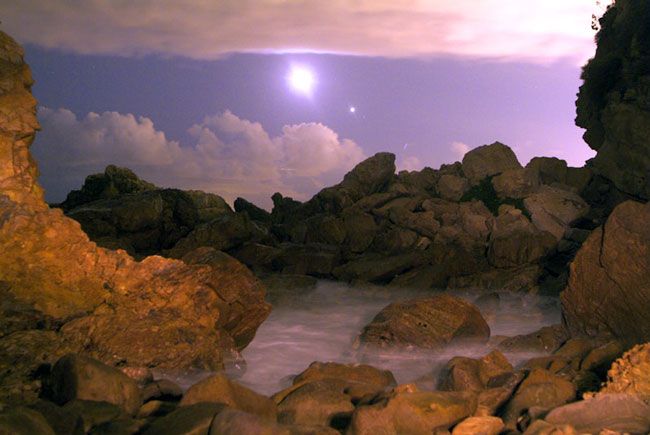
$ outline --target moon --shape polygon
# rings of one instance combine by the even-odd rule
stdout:
[[[306,66],[298,65],[293,65],[290,70],[287,76],[287,81],[292,90],[297,93],[307,96],[312,96],[316,81],[316,77],[312,70]]]

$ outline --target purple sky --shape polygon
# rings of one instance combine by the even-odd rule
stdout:
[[[115,15],[104,0],[93,1],[66,14],[49,13],[37,0],[28,0],[10,8],[1,28],[23,41],[36,82],[34,92],[42,107],[38,112],[43,129],[33,146],[49,201],[59,201],[86,176],[111,163],[130,167],[144,178],[159,185],[210,190],[231,200],[240,195],[268,207],[275,190],[304,200],[324,186],[338,181],[356,162],[379,151],[395,152],[400,169],[417,169],[457,161],[465,150],[498,140],[512,146],[523,165],[535,155],[557,156],[577,167],[593,154],[581,139],[582,131],[573,125],[575,95],[580,84],[580,66],[595,50],[589,25],[591,9],[581,1],[552,0],[541,6],[522,8],[520,0],[480,3],[461,0],[456,6],[435,0],[359,1],[353,8],[338,0],[326,7],[320,2],[285,2],[283,8],[271,0],[226,2],[230,7],[210,9],[211,2],[195,0],[197,12],[178,14],[172,27],[167,15],[143,0]],[[292,91],[285,80],[292,64],[301,64],[313,71],[317,82],[310,97]],[[71,7],[73,0],[51,0]],[[486,6],[500,4],[499,15]]]

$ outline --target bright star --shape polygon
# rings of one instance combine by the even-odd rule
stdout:
[[[349,112],[354,114],[356,111],[356,107],[352,106],[349,107]]]
[[[308,96],[311,96],[316,82],[314,73],[308,68],[303,66],[293,65],[287,77],[288,83],[295,92]]]

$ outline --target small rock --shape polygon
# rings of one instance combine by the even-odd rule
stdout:
[[[43,416],[37,411],[24,407],[7,408],[0,413],[0,434],[5,435],[55,435],[54,431]]]
[[[454,427],[451,435],[498,435],[504,428],[504,423],[500,418],[491,416],[485,416],[483,417],[469,417]]]
[[[161,418],[155,420],[147,427],[142,432],[143,435],[165,435],[208,434],[212,423],[217,414],[226,409],[226,405],[219,403],[198,403],[178,408],[177,410]]]
[[[186,392],[180,403],[181,408],[182,407],[202,402],[209,402],[222,403],[232,408],[258,415],[266,419],[275,421],[277,413],[276,405],[272,400],[228,379],[222,374],[215,374],[190,387]]]

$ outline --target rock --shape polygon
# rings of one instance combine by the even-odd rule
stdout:
[[[642,345],[638,345],[629,350],[613,363],[610,369],[607,373],[607,381],[601,389],[600,393],[627,393],[637,395],[650,404],[650,342]]]
[[[491,416],[497,414],[511,398],[515,390],[524,378],[523,372],[518,371],[494,378],[492,382],[488,384],[488,388],[478,393],[478,405],[474,415],[477,416]]]
[[[346,235],[345,243],[351,252],[356,253],[363,252],[370,247],[379,230],[374,218],[371,214],[363,212],[355,208],[345,209],[342,214]]]
[[[576,402],[553,409],[545,416],[544,420],[555,425],[567,424],[572,426],[581,433],[597,433],[606,429],[613,430],[624,433],[646,433],[650,431],[650,406],[634,394],[611,394],[600,394],[593,398]]]
[[[142,406],[138,412],[137,417],[142,419],[143,418],[161,417],[166,415],[172,412],[177,409],[177,403],[173,402],[157,400],[152,400],[147,402]]]
[[[323,189],[303,206],[298,215],[307,211],[333,214],[337,214],[357,201],[366,196],[383,191],[395,177],[395,155],[390,153],[378,153],[356,165],[352,170],[345,175],[343,181],[337,185]]]
[[[340,252],[337,246],[319,244],[282,244],[280,247],[280,254],[274,259],[273,264],[275,270],[278,270],[285,274],[300,275],[310,275],[320,277],[331,277],[335,269],[340,263]]]
[[[385,283],[390,281],[396,276],[401,274],[415,267],[425,264],[428,260],[426,256],[419,252],[410,252],[402,254],[390,256],[386,256],[379,254],[367,254],[355,259],[335,268],[332,273],[338,280],[351,281],[358,280],[379,283]]]
[[[393,179],[395,171],[395,155],[385,152],[381,152],[363,161],[355,166],[350,172],[346,174],[340,186],[359,192],[363,197],[381,191]]]
[[[458,202],[469,189],[469,181],[465,178],[449,174],[446,174],[441,176],[438,182],[437,189],[440,197],[446,200]]]
[[[530,352],[551,353],[557,350],[569,338],[566,329],[561,325],[552,325],[554,326],[544,327],[530,334],[516,336],[507,339],[498,344],[498,348],[504,352]]]
[[[120,371],[129,377],[137,382],[139,386],[143,386],[149,383],[153,382],[153,373],[149,368],[145,367],[121,366]]]
[[[55,432],[42,415],[38,412],[25,407],[7,408],[0,413],[0,434],[5,435],[55,435]]]
[[[480,391],[487,388],[490,385],[494,386],[494,379],[503,377],[508,374],[513,372],[513,367],[499,351],[496,350],[479,359],[474,359],[466,357],[454,357],[448,362],[441,372],[440,376],[439,389],[445,391]]]
[[[503,172],[499,175],[493,177],[491,181],[495,191],[499,197],[503,199],[508,198],[522,199],[536,191],[540,185],[540,181],[536,173],[528,169],[521,168],[517,169],[510,169]]]
[[[155,420],[141,432],[144,435],[171,435],[200,434],[208,434],[213,421],[220,412],[228,408],[223,403],[197,403],[192,405],[180,407],[175,411],[161,418]]]
[[[0,338],[0,402],[9,403],[31,403],[38,397],[41,387],[40,375],[43,367],[47,367],[55,363],[57,359],[76,349],[59,334],[53,331],[35,330],[28,330],[15,332],[4,337]]]
[[[195,191],[183,191],[176,189],[160,189],[156,188],[134,193],[112,195],[107,198],[96,200],[65,209],[66,215],[78,221],[90,238],[102,246],[110,248],[121,248],[142,255],[155,254],[172,247],[198,225],[212,220],[224,215],[233,215],[232,211],[222,198],[216,195]]]
[[[104,423],[94,427],[89,433],[89,435],[114,435],[133,434],[137,433],[146,425],[146,421],[134,419],[129,417],[122,417],[122,418]]]
[[[533,224],[540,230],[549,232],[559,241],[564,235],[571,223],[584,216],[589,212],[589,205],[578,195],[568,190],[561,189],[557,187],[546,186],[542,186],[537,192],[524,199],[524,205],[527,211],[530,213]]]
[[[428,265],[424,265],[415,268],[407,272],[398,275],[390,282],[389,287],[397,289],[414,289],[418,290],[429,289],[443,289],[446,283],[446,274],[441,266]]]
[[[477,308],[468,302],[450,295],[443,294],[429,298],[414,299],[409,301],[392,303],[383,309],[363,330],[360,336],[361,342],[382,347],[391,346],[413,346],[425,348],[439,348],[453,342],[465,340],[487,341],[490,335],[490,329]]]
[[[499,435],[504,428],[504,423],[500,418],[491,416],[484,416],[482,417],[469,417],[454,427],[451,435]]]
[[[352,397],[346,393],[346,385],[350,386],[348,381],[333,379],[326,380],[314,380],[301,382],[287,392],[281,392],[274,396],[278,406],[278,422],[286,424],[313,425],[322,426],[335,426],[340,425],[342,430],[346,427],[350,417],[355,408],[352,402]],[[371,393],[376,393],[376,388]]]
[[[57,205],[66,211],[73,209],[81,205],[102,199],[107,199],[114,198],[123,194],[137,193],[157,189],[155,185],[139,178],[134,172],[127,168],[123,168],[112,165],[108,165],[105,169],[104,173],[100,173],[87,176],[81,189],[71,191],[67,196],[65,201]]]
[[[0,258],[0,280],[15,300],[50,319],[58,337],[74,351],[97,357],[105,363],[135,366],[181,368],[197,366],[219,370],[225,355],[238,351],[235,341],[242,343],[255,332],[238,330],[240,338],[236,340],[229,332],[238,329],[226,319],[256,329],[271,309],[264,301],[263,290],[254,292],[235,276],[230,282],[241,291],[231,304],[219,297],[225,276],[213,273],[210,266],[189,265],[152,256],[138,263],[124,252],[98,248],[81,229],[79,223],[65,217],[60,209],[51,209],[44,203],[42,192],[36,181],[37,169],[29,150],[38,126],[35,114],[36,102],[29,92],[32,81],[19,46],[4,33],[0,33],[0,138],[0,244],[3,254]],[[25,351],[12,346],[16,354],[6,354],[7,360],[23,355]],[[7,391],[9,377],[1,377],[0,391]],[[20,366],[19,371],[32,369]]]
[[[80,345],[91,340],[94,345],[90,350],[90,355],[101,360],[114,363],[127,361],[131,365],[159,366],[169,368],[194,367],[208,369],[221,369],[224,358],[229,358],[249,343],[259,325],[268,315],[271,307],[263,301],[264,287],[245,266],[225,254],[209,248],[202,248],[184,257],[185,263],[179,261],[171,262],[160,257],[149,257],[134,266],[122,280],[126,288],[132,288],[131,292],[114,296],[114,306],[68,322],[62,329],[63,336]],[[147,279],[147,286],[136,290],[129,281],[137,282]],[[133,322],[134,312],[139,313],[137,322]]]
[[[240,247],[230,252],[232,256],[250,268],[254,272],[259,275],[265,272],[271,272],[273,268],[273,263],[281,253],[281,250],[274,246],[270,246],[254,242],[246,242]]]
[[[276,407],[272,400],[228,379],[222,374],[215,374],[192,386],[187,390],[180,403],[180,407],[191,405],[202,402],[211,402],[222,403],[232,408],[258,415],[262,418],[275,421],[277,412]]]
[[[147,402],[151,400],[176,401],[180,400],[183,396],[183,392],[182,388],[172,381],[165,379],[158,379],[160,380],[153,381],[144,386],[142,390],[143,401]]]
[[[579,435],[573,427],[569,425],[553,425],[542,420],[536,420],[525,430],[524,435]],[[601,435],[607,435],[606,433]]]
[[[496,142],[490,145],[485,145],[475,148],[463,156],[462,167],[463,172],[472,185],[476,185],[482,180],[487,177],[499,174],[509,169],[520,169],[521,165],[518,161],[516,156],[509,147],[499,142]]]
[[[69,402],[63,407],[63,411],[69,415],[79,416],[83,424],[83,429],[82,433],[88,433],[94,428],[109,422],[128,417],[119,406],[103,401],[81,400],[74,400]]]
[[[395,386],[396,382],[392,373],[387,370],[383,370],[364,364],[344,364],[332,362],[313,362],[307,369],[295,377],[293,381],[294,385],[303,382],[327,379],[338,379],[346,381],[374,385],[381,389],[388,387]]]
[[[553,157],[534,157],[525,167],[536,176],[542,184],[550,185],[554,183],[567,184],[567,179],[568,169],[566,161]]]
[[[80,435],[84,434],[84,424],[82,416],[78,413],[72,412],[68,409],[59,406],[47,400],[38,399],[36,402],[32,403],[29,407],[43,416],[54,432],[59,435],[65,435],[69,434],[76,435]],[[0,433],[2,433],[1,428]]]
[[[226,214],[210,221],[197,226],[185,237],[181,239],[169,250],[164,252],[166,256],[174,258],[181,258],[186,254],[200,247],[211,247],[217,250],[226,251],[239,247],[245,242],[256,241],[263,241],[269,237],[265,229],[249,218],[247,214]]]
[[[251,220],[269,224],[271,223],[272,219],[271,213],[263,209],[244,199],[245,198],[237,197],[234,202],[234,206],[235,212],[240,213],[246,213]]]
[[[617,207],[612,213],[603,228],[595,229],[582,246],[571,265],[568,285],[561,295],[563,314],[567,325],[572,334],[594,336],[609,334],[619,339],[628,346],[639,343],[650,341],[650,323],[645,308],[650,302],[650,283],[647,278],[650,271],[650,227],[646,224],[650,218],[650,205],[633,202],[625,202]]]
[[[440,225],[433,212],[429,211],[421,212],[413,212],[399,208],[393,208],[388,213],[388,218],[396,225],[413,231],[422,236],[433,238],[436,234],[440,227]]]
[[[520,418],[526,411],[533,407],[539,407],[543,409],[549,409],[554,408],[574,400],[576,395],[576,391],[575,387],[572,383],[545,370],[541,369],[534,369],[519,386],[514,395],[505,408],[502,417],[508,428],[515,429]]]
[[[490,235],[487,257],[491,265],[501,268],[517,267],[537,262],[550,252],[557,242],[551,233],[537,229],[518,209],[509,209],[498,216],[494,223],[494,228]]]
[[[583,82],[578,95],[576,125],[586,129],[583,139],[598,153],[591,163],[595,172],[613,181],[618,189],[645,200],[650,199],[650,177],[648,173],[650,166],[650,143],[647,139],[650,122],[650,110],[647,105],[648,91],[646,83],[648,72],[643,66],[648,62],[646,24],[650,16],[650,11],[644,2],[622,1],[609,8],[600,21],[602,28],[598,34],[596,55],[584,67],[582,75]]]
[[[136,382],[116,369],[84,356],[69,354],[58,360],[54,366],[48,380],[45,390],[46,394],[57,404],[62,405],[74,400],[82,400],[101,401],[117,405],[130,415],[135,415],[142,404],[142,398],[140,390]]]
[[[358,406],[353,414],[348,433],[353,435],[374,434],[382,433],[387,435],[408,434],[430,434],[437,429],[447,429],[471,415],[476,407],[476,397],[470,393],[448,392],[419,392],[415,387],[407,385],[397,389],[393,392],[379,397],[369,404]]]
[[[256,415],[233,409],[226,408],[215,416],[209,430],[209,434],[228,435],[243,435],[247,434],[264,435],[290,435],[290,431],[274,422],[267,421]]]
[[[620,342],[616,341],[611,341],[603,345],[591,349],[580,363],[580,370],[587,371],[591,371],[602,377],[605,377],[607,371],[616,359],[622,356],[624,349]]]

